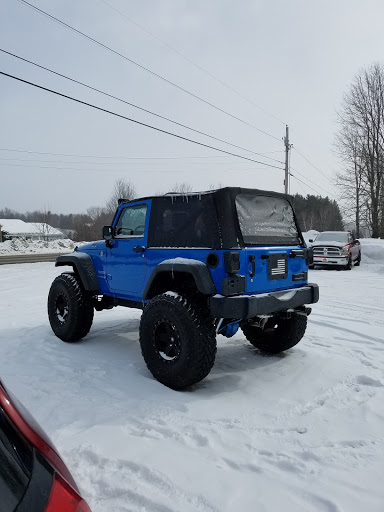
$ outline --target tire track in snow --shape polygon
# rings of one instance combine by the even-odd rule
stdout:
[[[83,447],[75,452],[66,453],[76,467],[78,474],[82,475],[83,487],[86,499],[98,504],[107,501],[109,510],[115,510],[111,508],[114,499],[127,501],[129,506],[139,507],[146,512],[178,512],[182,511],[199,512],[220,512],[217,508],[210,504],[206,498],[200,495],[190,494],[175,486],[167,476],[149,467],[145,464],[126,460],[109,459],[99,455],[89,447]],[[93,507],[95,511],[105,512],[104,508]],[[98,500],[97,496],[104,496],[104,500]]]

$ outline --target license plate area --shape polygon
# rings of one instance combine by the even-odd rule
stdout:
[[[286,253],[280,254],[270,254],[268,258],[268,276],[269,280],[277,280],[286,279],[288,276],[288,257]]]

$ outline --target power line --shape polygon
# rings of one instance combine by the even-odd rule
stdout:
[[[310,178],[305,177],[300,173],[296,170],[294,171],[296,172],[305,179],[309,181],[314,184],[314,185],[327,193],[327,195],[332,196],[330,197],[335,197],[334,194],[333,194],[326,190],[321,187],[310,180],[308,179]],[[301,183],[305,185],[317,194],[319,193],[319,192],[309,185],[301,180],[296,176],[294,174],[290,173],[290,177],[291,176]]]
[[[316,183],[311,180],[306,176],[305,176],[301,173],[295,168],[291,167],[292,171],[293,170],[305,179],[314,185],[318,188],[322,190],[328,194],[332,196],[333,194],[328,191]]]
[[[295,147],[293,147],[300,156],[316,170],[332,184],[333,184],[330,178],[324,173],[316,166]]]
[[[6,54],[23,61],[49,72],[92,90],[123,103],[162,119],[194,132],[212,139],[259,156],[264,156],[261,154],[237,145],[211,135],[183,124],[144,108],[127,101],[101,90],[89,85],[67,76],[27,59],[0,48],[0,51]],[[284,163],[271,157],[267,156],[263,157],[279,163]]]
[[[155,166],[155,165],[162,169],[164,165],[169,165],[169,161],[157,161],[153,162],[147,161],[141,161],[137,162],[133,161],[125,162],[100,162],[80,161],[50,160],[44,159],[44,160],[12,158],[8,158],[0,157],[0,161],[9,162],[47,163],[52,163],[80,165],[94,165],[98,166],[102,165],[113,166],[141,166],[149,166],[147,165]],[[205,162],[202,161],[198,162],[187,162],[187,165],[192,166],[199,166],[204,165],[204,168],[208,170],[207,165],[218,166],[230,166],[230,168],[234,170],[241,169],[241,167],[234,167],[234,165],[246,165],[248,162],[235,161],[237,162]]]
[[[281,120],[244,95],[222,80],[217,77],[209,71],[193,61],[178,50],[169,44],[164,41],[159,37],[155,34],[130,18],[125,12],[121,11],[109,3],[105,0],[98,0],[106,5],[119,14],[125,18],[130,22],[155,39],[182,58],[191,64],[198,69],[206,74],[225,87],[233,92],[240,97],[260,110],[277,121],[285,125],[286,123]]]
[[[304,185],[309,188],[317,194],[318,192],[309,185],[306,183],[305,183],[296,176],[291,173],[290,172],[290,176],[296,179],[296,180]]]
[[[197,95],[177,84],[171,81],[139,63],[90,36],[68,24],[30,3],[25,0],[17,0],[20,2],[52,20],[73,31],[109,51],[156,77],[200,101],[250,127],[280,142],[280,139],[236,116]]]
[[[0,72],[1,75],[8,77],[26,84],[40,89],[89,107],[129,121],[134,123],[157,131],[200,146],[204,147],[246,160],[261,164],[268,167],[281,169],[282,168],[262,162],[237,154],[221,149],[194,140],[159,128],[139,121],[117,113],[78,99],[51,89],[42,86],[37,84],[6,73],[1,71]]]
[[[11,148],[0,148],[0,151],[5,151],[21,153],[33,154],[55,156],[74,157],[81,158],[89,158],[112,159],[139,160],[173,160],[196,159],[202,159],[223,158],[227,159],[230,158],[226,155],[196,156],[191,155],[189,156],[159,157],[133,157],[110,155],[111,156],[101,155],[88,155],[70,154],[60,153],[44,152],[24,150],[17,149]],[[259,154],[264,155],[264,152]]]
[[[35,169],[60,170],[67,171],[73,171],[80,172],[78,171],[93,172],[109,172],[120,173],[127,172],[134,173],[132,172],[145,173],[155,173],[159,172],[159,169],[138,169],[140,170],[132,169],[105,169],[85,168],[63,167],[50,166],[32,165],[19,164],[5,163],[0,162],[0,166],[11,167],[15,167]],[[194,169],[192,173],[201,172],[208,173],[217,172],[233,172],[233,169],[212,169],[208,171],[205,169]],[[161,169],[160,171],[163,173],[177,173],[190,172],[190,169]],[[240,169],[236,169],[236,172],[247,172],[257,170],[263,170],[264,168],[253,168]]]
[[[301,183],[304,183],[298,180],[297,181],[297,182],[300,188],[303,192],[305,194],[307,194],[306,190],[304,188]],[[296,179],[296,177],[291,174],[289,175],[293,177]]]

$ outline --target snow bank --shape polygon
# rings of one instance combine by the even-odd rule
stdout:
[[[23,254],[36,253],[40,254],[45,253],[58,253],[62,252],[65,253],[73,250],[75,246],[74,242],[69,239],[63,239],[46,242],[42,240],[27,240],[23,238],[8,240],[0,244],[0,255],[17,254]]]
[[[378,272],[384,272],[384,240],[380,239],[366,238],[360,238],[362,257],[362,264],[366,265],[370,265],[371,270],[375,270]]]

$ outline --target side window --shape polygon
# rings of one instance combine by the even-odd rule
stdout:
[[[115,227],[115,237],[119,238],[136,237],[142,237],[144,236],[147,207],[146,203],[141,205],[129,206],[123,209],[121,213],[117,223]]]

